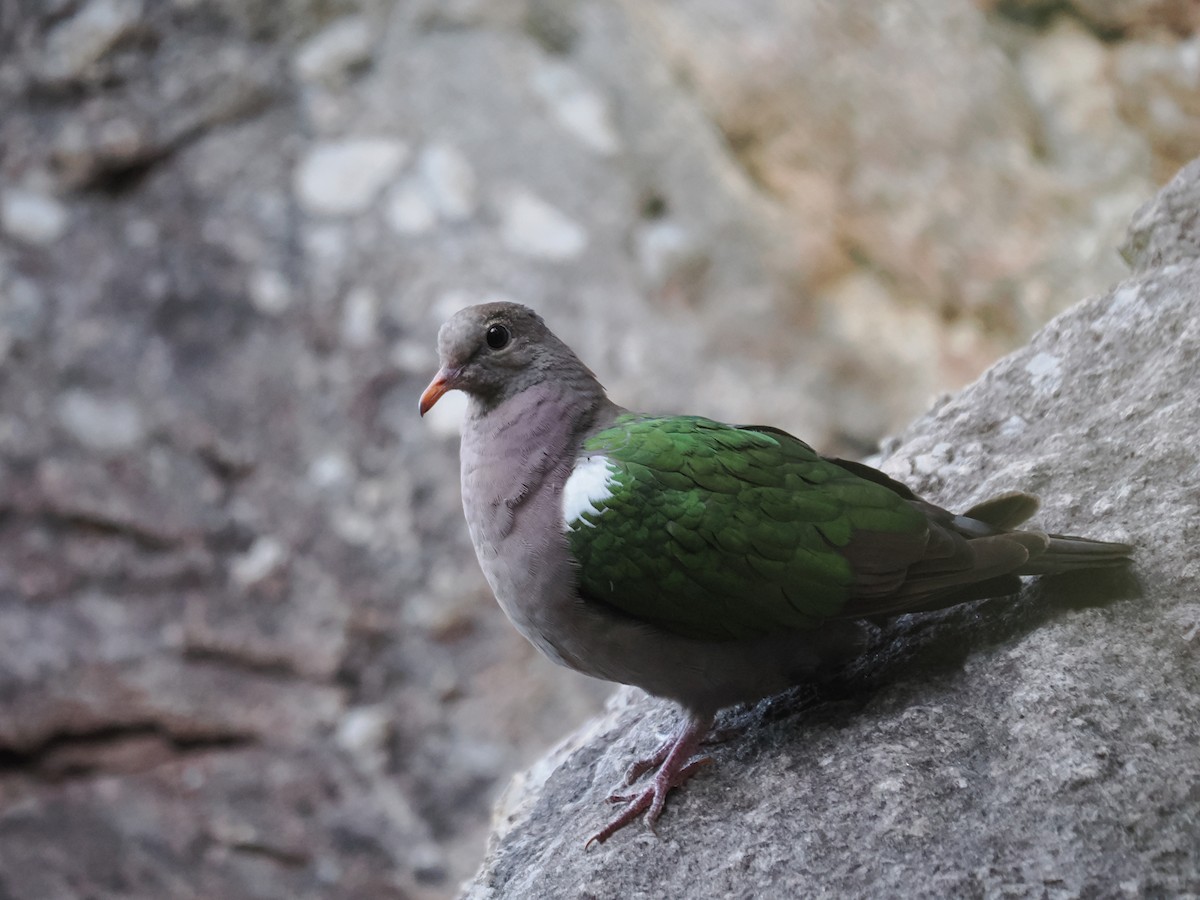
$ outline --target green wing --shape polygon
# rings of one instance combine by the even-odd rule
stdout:
[[[699,417],[644,417],[625,415],[586,442],[579,461],[603,457],[609,474],[605,491],[566,525],[569,545],[578,564],[581,594],[680,634],[713,639],[747,638],[784,630],[808,630],[841,610],[863,584],[898,585],[909,562],[923,553],[929,527],[923,514],[896,491],[824,459],[797,438],[775,430],[730,426]],[[881,559],[862,551],[878,545]]]

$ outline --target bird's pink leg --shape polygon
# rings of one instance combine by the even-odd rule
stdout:
[[[626,769],[622,781],[623,786],[630,786],[643,776],[646,772],[661,766],[676,743],[680,730],[678,730],[662,742],[650,756],[636,760]],[[721,728],[710,728],[700,741],[699,746],[723,743],[739,738],[746,732],[747,727],[744,724]],[[610,802],[624,802],[628,799],[627,795],[615,793],[608,798]]]
[[[675,745],[678,737],[678,730],[660,744],[659,746],[650,756],[636,760],[626,769],[622,781],[623,786],[627,787],[632,785],[648,771],[656,769],[662,765]],[[609,798],[609,802],[620,802],[625,799],[625,795],[614,792]]]
[[[689,715],[676,733],[656,750],[651,757],[634,762],[625,773],[625,784],[629,785],[648,770],[658,768],[652,779],[643,790],[627,794],[614,794],[608,798],[610,803],[628,803],[626,809],[600,831],[589,839],[586,846],[603,842],[644,813],[646,822],[652,828],[663,809],[670,790],[682,785],[701,768],[712,763],[710,756],[693,757],[711,728],[713,717]]]

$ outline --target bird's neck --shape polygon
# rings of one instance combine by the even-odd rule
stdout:
[[[529,457],[547,453],[557,460],[574,456],[574,446],[583,436],[614,417],[619,409],[607,399],[601,386],[593,380],[588,384],[580,385],[565,381],[543,381],[498,402],[488,402],[472,396],[463,435],[463,448],[485,457],[501,457],[510,465],[528,468],[519,461],[534,462]]]
[[[464,425],[461,449],[462,498],[467,521],[480,566],[497,599],[517,629],[551,658],[578,669],[585,668],[576,653],[562,643],[562,636],[569,633],[577,607],[567,545],[562,526],[561,492],[583,440],[601,422],[607,423],[618,410],[603,395],[581,404],[579,395],[558,383],[544,382],[488,409],[475,408]]]
[[[539,496],[549,503],[569,475],[583,437],[609,421],[620,411],[600,390],[589,398],[565,383],[544,381],[494,406],[485,406],[473,400],[463,432],[461,450],[464,501],[480,504],[480,512],[488,511],[482,519],[492,518],[486,537],[494,540],[508,531],[509,520],[517,510],[531,506]]]

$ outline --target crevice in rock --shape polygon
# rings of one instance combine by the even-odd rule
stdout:
[[[295,662],[280,652],[265,648],[257,648],[243,645],[231,646],[219,644],[214,636],[203,641],[193,640],[182,651],[187,660],[217,664],[225,668],[230,668],[293,682],[327,683],[324,679],[315,678],[299,670]]]
[[[81,191],[97,193],[111,199],[127,196],[135,192],[159,166],[170,161],[176,150],[178,145],[164,145],[150,148],[144,155],[98,164],[86,180],[77,186]]]
[[[186,756],[222,750],[235,750],[252,746],[255,742],[252,735],[231,731],[214,731],[191,734],[176,733],[159,722],[113,724],[78,731],[62,730],[51,733],[30,748],[0,746],[0,779],[17,775],[30,775],[44,781],[55,782],[117,772],[142,771]]]
[[[117,537],[130,541],[140,550],[146,552],[162,552],[180,547],[183,543],[176,535],[145,529],[132,522],[118,520],[84,511],[67,511],[61,512],[46,510],[40,517],[43,525],[81,532]]]
[[[308,865],[311,860],[308,854],[255,841],[240,841],[224,844],[231,850],[265,858],[286,868],[298,868]]]
[[[1108,43],[1119,41],[1126,37],[1126,29],[1113,26],[1106,26],[1091,19],[1066,0],[1053,0],[1040,4],[1033,4],[1016,0],[1001,0],[994,8],[995,15],[1018,25],[1024,26],[1036,31],[1047,31],[1060,16],[1072,17],[1099,40]]]

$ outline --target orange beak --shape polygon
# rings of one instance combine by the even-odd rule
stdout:
[[[450,382],[450,376],[445,369],[441,369],[423,392],[419,402],[419,411],[421,418],[430,410],[445,393],[452,389]]]

